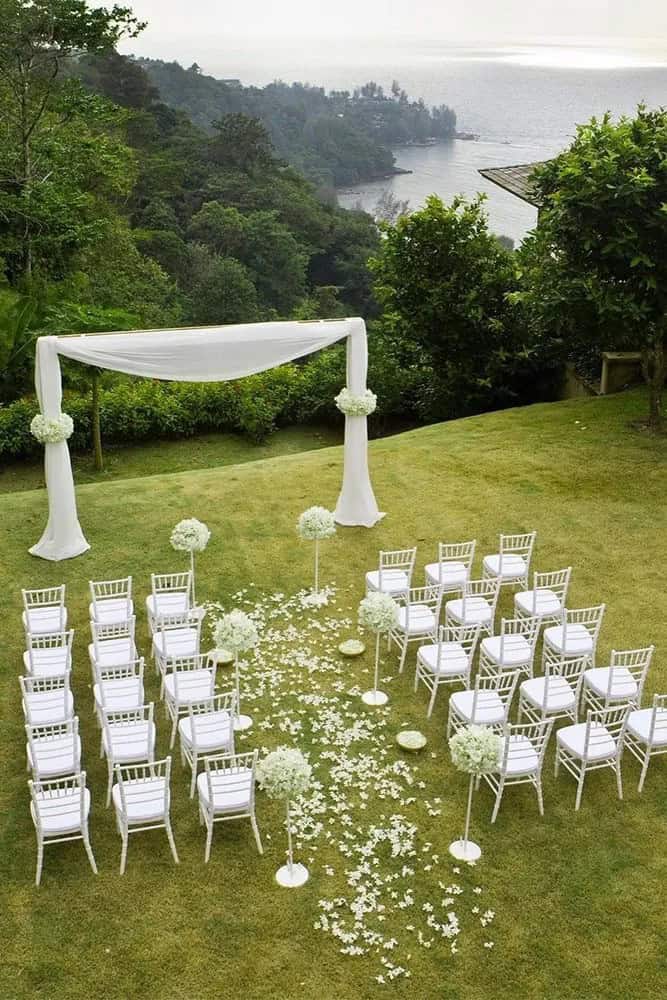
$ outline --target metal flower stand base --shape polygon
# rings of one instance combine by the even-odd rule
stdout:
[[[379,631],[376,635],[375,661],[374,678],[374,685],[372,690],[365,692],[362,696],[362,701],[366,704],[372,706],[381,706],[386,704],[389,699],[388,695],[384,692],[378,689],[379,673],[379,651],[380,635]]]
[[[305,865],[298,863],[294,863],[293,857],[290,812],[290,804],[288,800],[286,811],[286,820],[288,836],[288,862],[279,868],[275,876],[277,883],[282,887],[292,888],[299,887],[305,884],[309,877],[309,872]]]
[[[328,604],[328,599],[326,591],[319,591],[319,539],[316,538],[314,549],[314,587],[310,594],[304,598],[304,603],[316,607],[320,607]]]
[[[235,655],[235,684],[236,694],[237,714],[234,720],[233,727],[235,731],[240,732],[245,731],[252,727],[253,721],[251,717],[240,713],[240,683],[239,660],[238,652]]]
[[[478,860],[481,856],[482,852],[480,847],[468,838],[470,822],[473,790],[475,777],[472,773],[470,777],[465,827],[463,838],[452,842],[449,846],[449,853],[457,860],[469,862]]]

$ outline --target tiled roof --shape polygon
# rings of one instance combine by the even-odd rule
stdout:
[[[542,166],[545,161],[493,168],[480,169],[479,172],[482,176],[537,208],[541,207],[541,201],[531,182],[530,177],[535,168]]]

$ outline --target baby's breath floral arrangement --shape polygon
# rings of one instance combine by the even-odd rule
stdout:
[[[68,440],[73,433],[74,425],[70,415],[64,412],[55,418],[48,418],[40,413],[33,418],[30,425],[30,431],[39,443],[43,445],[59,443]]]
[[[398,615],[398,606],[395,600],[388,594],[380,592],[372,592],[361,600],[358,610],[358,621],[362,627],[378,632],[387,632],[397,623]]]
[[[500,738],[491,728],[480,726],[469,726],[460,730],[449,739],[449,748],[453,764],[459,770],[466,773],[475,775],[494,770],[498,766],[501,743]]]
[[[180,521],[173,529],[170,538],[171,545],[176,551],[193,552],[200,552],[205,549],[212,535],[206,524],[195,518],[188,518]]]
[[[336,528],[334,514],[326,508],[319,506],[312,506],[303,512],[300,516],[297,523],[297,530],[301,538],[305,540],[318,540],[330,537],[336,533]]]
[[[377,406],[377,396],[371,390],[367,389],[361,394],[355,394],[348,387],[344,387],[335,398],[335,403],[340,412],[347,416],[368,416],[374,412]]]
[[[213,625],[213,638],[216,649],[223,650],[236,654],[246,651],[256,646],[259,638],[257,628],[254,621],[242,610],[236,609],[220,617]]]
[[[295,748],[282,747],[269,753],[258,763],[256,771],[258,783],[268,796],[275,799],[292,800],[300,798],[310,788],[312,777],[312,768],[307,759],[299,749]]]

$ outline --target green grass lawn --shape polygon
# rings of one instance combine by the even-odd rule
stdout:
[[[426,753],[407,759],[424,785],[404,811],[418,826],[418,843],[441,855],[437,867],[414,875],[417,903],[442,896],[436,882],[461,881],[459,954],[451,955],[448,941],[409,947],[411,978],[378,986],[378,956],[344,957],[337,940],[315,928],[319,900],[345,894],[344,861],[327,840],[301,849],[312,870],[309,883],[294,893],[277,888],[272,875],[284,858],[280,808],[258,795],[258,817],[266,846],[261,859],[245,822],[216,827],[210,865],[203,863],[204,837],[175,748],[172,821],[182,864],[173,866],[163,830],[130,838],[127,875],[118,876],[120,844],[111,812],[104,809],[106,766],[98,757],[87,653],[87,579],[134,574],[140,646],[148,654],[143,607],[151,570],[176,570],[183,562],[168,544],[169,530],[183,515],[205,519],[214,535],[198,564],[198,597],[229,604],[238,590],[293,593],[310,582],[312,549],[294,536],[297,514],[312,503],[334,506],[340,482],[342,450],[333,448],[231,466],[82,485],[78,491],[80,520],[93,549],[81,558],[53,565],[27,555],[46,523],[46,494],[38,490],[0,496],[4,543],[0,566],[2,677],[2,896],[0,997],[212,999],[216,998],[354,1000],[384,995],[422,1000],[500,997],[515,1000],[640,1000],[664,995],[667,926],[664,902],[667,809],[665,757],[652,762],[642,796],[636,793],[639,767],[628,754],[624,759],[625,801],[617,801],[612,772],[596,772],[587,779],[581,811],[574,814],[575,782],[566,774],[553,778],[553,743],[544,769],[545,817],[541,819],[529,787],[508,789],[494,827],[490,826],[491,794],[482,787],[474,802],[473,833],[485,852],[476,870],[453,875],[445,847],[460,833],[467,788],[465,777],[454,771],[443,745],[448,693],[440,693],[431,721],[425,720],[426,694],[413,694],[414,647],[399,678],[394,651],[385,662],[391,704],[380,718],[341,689],[368,688],[371,655],[345,664],[334,655],[339,635],[349,635],[366,569],[375,566],[378,549],[418,544],[417,583],[439,540],[478,539],[478,557],[495,550],[498,532],[538,529],[534,568],[555,569],[572,563],[571,607],[607,602],[597,659],[603,664],[611,649],[657,644],[644,701],[667,689],[667,618],[665,611],[667,440],[646,437],[628,426],[644,412],[645,396],[636,393],[528,407],[439,425],[373,442],[370,455],[374,487],[385,518],[374,530],[344,529],[322,546],[324,579],[337,585],[336,603],[327,611],[296,615],[300,636],[275,643],[275,688],[250,671],[248,686],[260,692],[250,705],[256,724],[242,748],[293,742],[312,752],[318,777],[326,787],[329,768],[301,701],[294,649],[332,661],[331,673],[302,673],[302,687],[340,698],[349,717],[378,719],[368,747],[400,760],[392,738],[405,724],[420,728],[430,739]],[[100,874],[92,876],[81,843],[46,848],[42,886],[34,889],[35,838],[29,814],[18,675],[21,671],[20,587],[65,583],[75,639],[74,688],[93,803],[91,834]],[[357,829],[397,809],[372,796],[349,807]],[[424,918],[412,909],[386,917],[405,960],[408,928]],[[293,706],[303,723],[303,738],[259,727],[263,719],[281,719]],[[476,903],[497,913],[491,928],[482,931],[470,908]],[[168,728],[156,703],[160,753],[168,751]],[[147,665],[149,695],[158,703],[158,683]],[[443,801],[438,816],[421,806],[437,797]],[[506,589],[499,612],[509,614],[513,597]],[[403,864],[383,856],[382,869]],[[470,894],[472,883],[483,887],[479,899]],[[331,619],[321,633],[312,621]]]

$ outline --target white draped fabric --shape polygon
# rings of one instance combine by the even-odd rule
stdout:
[[[226,381],[263,371],[320,349],[347,337],[347,385],[356,394],[366,390],[367,342],[364,320],[356,319],[306,322],[295,321],[238,325],[215,328],[180,329],[41,338],[37,341],[35,386],[43,415],[52,419],[60,415],[62,394],[59,354],[100,368],[171,381]],[[90,548],[78,521],[71,463],[67,442],[45,445],[45,472],[49,506],[48,523],[40,541],[29,550],[32,554],[55,561],[77,556]],[[346,417],[343,482],[335,512],[337,523],[372,527],[381,518],[370,482],[367,459],[367,422],[365,417]]]

